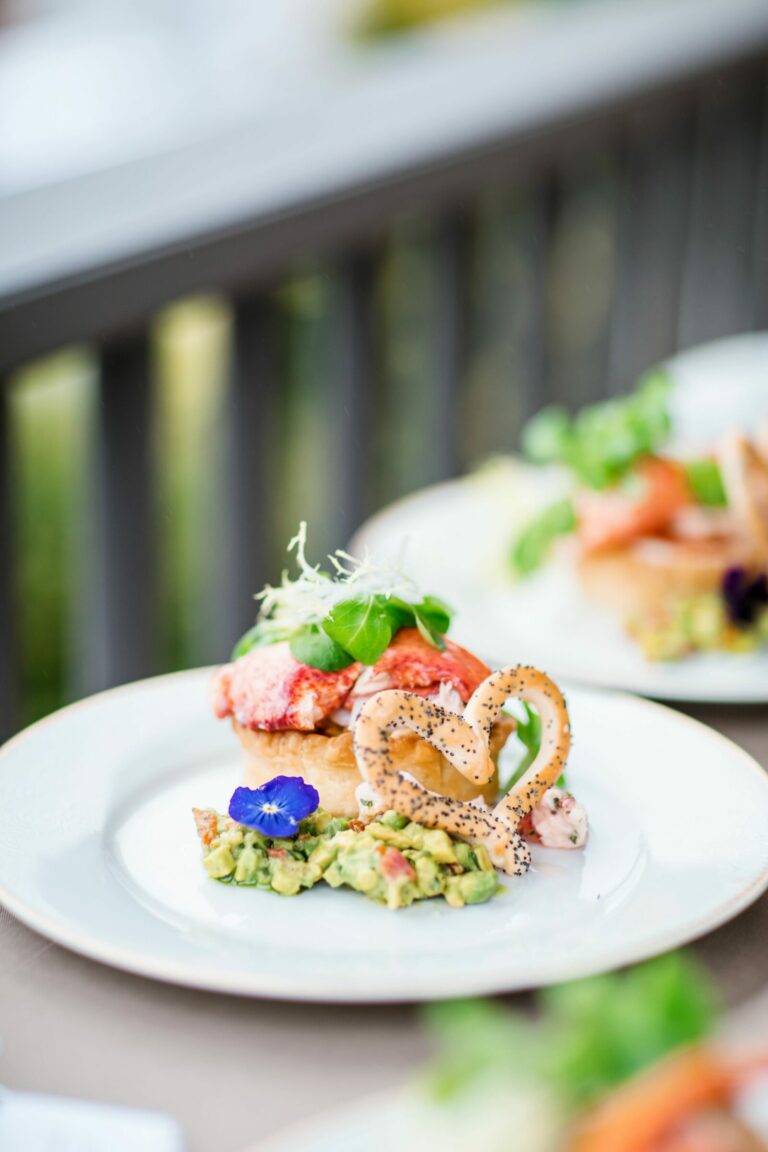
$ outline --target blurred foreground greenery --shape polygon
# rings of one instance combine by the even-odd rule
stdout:
[[[553,1088],[569,1110],[588,1107],[610,1090],[676,1049],[706,1039],[714,1029],[717,997],[709,977],[691,955],[676,951],[628,969],[544,989],[538,994],[539,1016],[534,1020],[502,1010],[494,1001],[453,1001],[427,1008],[426,1017],[438,1053],[428,1075],[429,1088],[435,1099],[447,1099],[470,1091],[487,1076],[520,1074],[520,1052],[526,1052],[525,1073]]]

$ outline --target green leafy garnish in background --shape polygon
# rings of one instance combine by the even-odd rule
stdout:
[[[553,543],[558,536],[565,535],[575,530],[577,523],[576,513],[572,501],[568,499],[563,499],[549,506],[530,521],[514,542],[511,554],[513,567],[519,575],[528,575],[540,567],[548,557]]]
[[[337,671],[356,661],[368,665],[375,664],[401,628],[416,628],[428,643],[440,650],[445,648],[444,636],[450,625],[452,613],[445,603],[433,596],[422,596],[414,584],[395,567],[377,566],[367,560],[359,561],[341,551],[329,558],[336,572],[332,575],[308,564],[305,558],[306,525],[302,523],[298,535],[289,545],[289,550],[295,548],[300,575],[292,580],[285,572],[280,587],[268,587],[257,597],[262,602],[258,621],[238,642],[231,657],[236,660],[256,647],[288,640],[293,656],[300,662],[324,671]]]
[[[702,505],[716,507],[723,507],[727,505],[727,497],[721,471],[716,461],[709,459],[687,460],[683,465],[689,485],[696,501]]]
[[[589,1106],[614,1087],[677,1048],[705,1039],[712,1032],[715,1016],[715,1000],[710,980],[690,955],[678,952],[659,957],[628,970],[565,984],[539,993],[540,1019],[536,1021],[507,1012],[494,1001],[456,1001],[435,1005],[426,1010],[426,1019],[439,1051],[427,1077],[430,1094],[440,1101],[472,1092],[484,1079],[501,1074],[517,1078],[522,1072],[553,1088],[568,1107],[576,1111]]]
[[[570,468],[582,483],[600,490],[619,479],[637,459],[656,452],[670,434],[669,376],[657,369],[643,378],[637,390],[630,396],[586,407],[573,417],[560,407],[552,406],[544,409],[530,420],[523,432],[523,450],[531,460],[541,464],[560,463]]]

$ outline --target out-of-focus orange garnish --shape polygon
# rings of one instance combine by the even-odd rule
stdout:
[[[681,1121],[697,1111],[724,1105],[730,1097],[733,1086],[729,1071],[713,1053],[701,1048],[683,1049],[634,1078],[611,1095],[582,1121],[568,1146],[568,1152],[660,1152],[665,1138]]]
[[[637,464],[632,473],[632,484],[600,492],[588,490],[580,492],[575,500],[578,523],[578,537],[584,552],[591,553],[622,546],[641,536],[661,534],[667,530],[680,510],[692,501],[691,490],[682,467],[674,461],[649,456]]]

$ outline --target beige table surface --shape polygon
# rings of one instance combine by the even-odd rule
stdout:
[[[30,931],[0,909],[0,1082],[12,1087],[53,1092],[168,1110],[183,1124],[191,1152],[239,1152],[290,1122],[403,1080],[427,1052],[415,1007],[312,1007],[250,1000],[175,988],[113,970],[71,954]],[[699,942],[695,948],[716,975],[735,1016],[755,1020],[751,1004],[761,1004],[768,1038],[768,894],[737,919]],[[768,709],[703,708],[689,709],[690,714],[715,726],[768,766]]]

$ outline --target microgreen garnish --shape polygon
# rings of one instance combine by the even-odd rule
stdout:
[[[570,468],[581,482],[593,488],[602,489],[619,479],[638,458],[654,453],[669,435],[670,419],[668,402],[669,380],[663,371],[655,370],[644,378],[635,392],[630,396],[586,407],[573,418],[562,408],[555,406],[546,407],[530,421],[523,432],[523,447],[530,459],[537,463],[561,463]]]
[[[299,573],[295,579],[284,572],[280,586],[267,586],[257,597],[261,604],[257,623],[240,639],[231,657],[235,660],[255,647],[287,640],[296,660],[324,671],[340,670],[355,661],[368,665],[375,664],[400,628],[416,627],[427,642],[439,650],[445,647],[443,636],[450,626],[451,609],[436,597],[422,595],[416,584],[393,565],[376,565],[367,558],[359,560],[340,550],[329,557],[333,570],[331,574],[309,564],[305,558],[306,524],[302,524],[287,549],[295,552]]]

